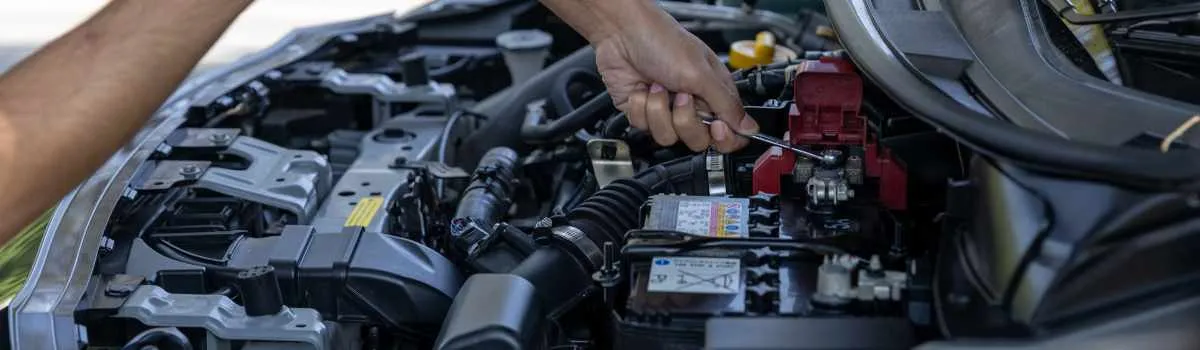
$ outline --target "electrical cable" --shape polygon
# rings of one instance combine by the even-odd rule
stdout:
[[[443,164],[447,164],[448,146],[450,142],[450,137],[459,122],[464,115],[469,115],[481,120],[487,120],[487,116],[482,115],[468,110],[460,110],[452,114],[447,123],[442,129],[438,146],[437,161]],[[439,179],[437,182],[437,192],[439,198],[444,198],[445,194],[445,180]]]
[[[629,122],[624,112],[620,112],[607,120],[601,134],[605,138],[619,138],[624,135],[626,131],[630,126]]]
[[[578,108],[547,124],[542,124],[541,116],[537,113],[529,113],[520,128],[520,136],[523,141],[530,144],[542,144],[563,139],[581,129],[595,123],[598,115],[603,115],[603,112],[614,108],[612,100],[608,92],[602,92]]]
[[[804,240],[751,237],[743,238],[711,237],[701,236],[673,230],[645,229],[629,230],[625,235],[625,239],[684,239],[678,242],[657,244],[653,247],[625,247],[633,249],[622,250],[622,254],[635,254],[646,253],[650,254],[667,253],[671,254],[704,249],[725,248],[749,248],[754,249],[764,247],[786,250],[802,250],[815,252],[827,255],[836,254],[846,254],[846,250],[820,240]]]

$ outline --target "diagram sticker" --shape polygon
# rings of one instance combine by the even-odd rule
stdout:
[[[648,288],[648,292],[712,294],[736,294],[741,292],[742,285],[740,260],[727,258],[675,257],[657,257],[652,260]]]

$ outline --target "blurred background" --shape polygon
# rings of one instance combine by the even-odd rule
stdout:
[[[294,28],[357,18],[384,13],[404,13],[431,0],[257,0],[238,19],[197,67],[197,72],[219,66],[270,45]],[[4,72],[25,57],[86,19],[105,4],[108,0],[60,0],[36,2],[8,0],[0,2],[0,72]],[[49,215],[45,215],[0,248],[0,308],[4,307],[24,283],[37,250]]]
[[[201,63],[201,69],[225,63],[271,44],[293,28],[361,17],[388,12],[404,13],[431,0],[257,0],[233,25]],[[41,46],[72,28],[108,2],[107,0],[56,0],[52,1],[0,1],[0,72],[4,71]]]

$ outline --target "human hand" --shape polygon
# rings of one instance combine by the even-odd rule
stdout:
[[[617,108],[626,113],[631,125],[636,128],[649,131],[658,144],[666,146],[682,140],[692,151],[700,151],[712,145],[720,152],[729,153],[742,147],[748,142],[733,132],[732,127],[743,133],[758,132],[758,125],[744,111],[729,72],[709,48],[662,11],[655,8],[658,13],[626,21],[609,35],[593,42],[599,71]],[[713,123],[711,128],[699,122],[698,110],[710,109],[721,122]]]

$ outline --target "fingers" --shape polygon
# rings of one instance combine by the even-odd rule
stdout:
[[[710,132],[706,126],[699,122],[696,111],[696,105],[694,99],[690,94],[684,93],[677,93],[675,97],[672,116],[671,120],[675,131],[680,139],[693,151],[697,152],[702,151],[708,147],[712,142]]]
[[[648,93],[644,84],[639,83],[635,89],[630,94],[628,98],[628,102],[626,114],[632,127],[642,130],[647,130],[646,109],[646,105]]]
[[[704,103],[715,110],[714,103],[706,100],[699,100],[695,95],[679,92],[672,101],[669,91],[659,84],[652,84],[648,89],[642,84],[629,94],[626,114],[631,126],[649,132],[658,145],[669,146],[681,140],[693,151],[702,151],[712,145],[720,152],[729,153],[744,147],[747,141],[735,133],[723,119],[710,127],[700,123],[697,108]],[[757,124],[743,112],[743,117],[753,129],[757,129]],[[736,109],[741,110],[740,103]]]
[[[672,123],[672,113],[668,93],[664,87],[658,84],[653,84],[650,88],[645,107],[645,117],[652,136],[658,145],[669,146],[674,144],[678,141],[678,137]]]
[[[714,147],[718,152],[725,153],[730,153],[744,147],[747,142],[744,138],[734,133],[724,121],[718,121],[711,124],[709,130],[714,143]]]
[[[703,99],[712,109],[717,118],[725,122],[727,126],[735,128],[745,134],[758,132],[758,125],[754,120],[745,114],[741,101],[728,72],[722,67],[714,67],[714,73],[704,79],[694,82],[697,87],[697,98]]]

